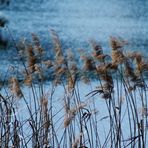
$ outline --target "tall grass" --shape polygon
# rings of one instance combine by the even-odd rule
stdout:
[[[55,56],[52,58],[48,57],[47,50],[43,49],[39,38],[36,34],[32,34],[32,41],[29,43],[23,40],[18,45],[14,40],[9,29],[10,36],[11,36],[18,55],[18,67],[12,69],[8,68],[8,73],[3,81],[0,96],[0,147],[35,147],[44,147],[83,148],[87,147],[91,148],[116,147],[144,147],[148,144],[147,135],[148,122],[147,117],[148,113],[147,98],[147,86],[146,73],[148,69],[148,64],[143,55],[138,52],[129,52],[124,49],[127,43],[120,39],[113,37],[110,38],[111,51],[111,55],[105,54],[100,44],[99,44],[94,40],[89,41],[92,47],[92,54],[88,53],[84,50],[80,49],[78,52],[80,56],[79,58],[83,64],[79,65],[76,60],[76,56],[71,49],[63,52],[59,38],[54,30],[49,30],[53,41],[54,49],[53,51]],[[88,91],[82,88],[87,86]],[[94,80],[97,85],[97,87],[94,86]],[[82,84],[82,81],[86,83],[86,85]],[[8,83],[5,82],[9,79]]]

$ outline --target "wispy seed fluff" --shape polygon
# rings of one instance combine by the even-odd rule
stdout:
[[[10,80],[10,89],[13,94],[18,98],[24,97],[23,96],[23,94],[20,87],[18,80],[14,77],[13,76]]]
[[[120,64],[124,62],[125,58],[124,54],[123,53],[122,48],[125,43],[125,42],[116,38],[112,37],[110,37],[110,42],[112,50],[112,54],[111,55],[112,59],[112,63],[115,63]]]
[[[32,45],[28,45],[27,50],[27,51],[28,65],[30,73],[33,73],[35,70],[36,58],[34,53],[34,49],[33,49]]]

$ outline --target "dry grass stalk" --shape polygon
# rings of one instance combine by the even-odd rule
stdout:
[[[90,84],[90,80],[87,76],[83,75],[81,77],[81,81],[85,83],[86,84]]]
[[[76,78],[77,76],[78,70],[74,56],[74,54],[71,49],[68,49],[67,52],[67,58],[66,58],[68,66],[68,73],[67,77],[68,85],[68,90],[69,92],[74,89],[75,85]]]
[[[91,71],[95,69],[95,67],[93,59],[84,49],[78,49],[78,51],[80,54],[80,59],[84,62],[83,69],[87,71]]]
[[[28,66],[31,74],[32,73],[35,71],[35,67],[36,61],[37,60],[35,56],[34,50],[32,46],[33,45],[28,45],[27,50],[26,48],[27,52],[28,64]]]
[[[92,57],[87,53],[86,52],[84,49],[79,49],[80,55],[81,55],[80,59],[84,61],[84,64],[83,69],[87,71],[91,71],[95,70],[95,67],[94,62]]]
[[[86,107],[88,105],[84,103],[83,104],[81,103],[79,104],[75,107],[70,110],[69,111],[70,114],[75,115],[76,115],[77,112],[82,109]]]
[[[110,43],[112,48],[112,52],[111,56],[112,60],[112,63],[120,64],[124,62],[125,58],[124,54],[123,53],[122,48],[125,43],[125,42],[113,37],[110,38]]]
[[[41,108],[41,110],[45,118],[47,117],[48,111],[48,99],[46,97],[42,97],[40,100]]]
[[[62,52],[61,45],[59,38],[57,34],[54,30],[50,30],[50,32],[52,36],[52,38],[54,45],[55,55],[56,53],[55,58],[55,62],[58,64],[65,64],[65,59]]]
[[[112,55],[111,53],[112,61],[113,65],[114,63],[119,64],[123,63],[125,61],[125,57],[122,51],[120,50],[112,50]]]
[[[125,76],[127,77],[131,77],[134,81],[136,79],[136,75],[135,74],[134,69],[131,62],[128,60],[126,60],[125,63]]]
[[[47,95],[43,95],[45,96],[42,96],[40,100],[41,110],[41,121],[39,122],[42,122],[41,126],[42,128],[40,130],[40,135],[43,135],[41,136],[41,140],[43,144],[44,145],[48,145],[49,143],[49,129],[51,125],[51,121],[49,115],[48,104],[48,100]]]
[[[19,54],[21,57],[25,57],[25,52],[26,48],[25,43],[25,39],[21,39],[23,40],[20,40],[18,44],[17,45],[17,46],[19,50]]]
[[[109,64],[102,64],[98,66],[97,67],[97,72],[99,75],[101,79],[102,81],[103,79],[103,83],[102,83],[100,88],[96,90],[99,94],[102,94],[102,98],[106,99],[110,99],[111,97],[112,91],[113,93],[114,84],[113,79],[111,73],[112,69],[110,68],[113,68],[111,63],[107,63]]]
[[[71,49],[68,49],[67,52],[67,58],[66,59],[68,63],[68,68],[71,73],[71,75],[76,75],[76,74],[78,70],[77,64],[75,59],[74,54]]]
[[[64,128],[67,128],[71,123],[75,116],[74,115],[70,115],[70,116],[65,117],[64,122]]]
[[[67,74],[68,66],[67,68],[67,63],[64,56],[61,48],[61,44],[59,38],[57,34],[54,30],[50,30],[51,36],[52,34],[52,39],[54,44],[55,58],[54,64],[52,65],[54,65],[55,73],[55,81],[54,79],[55,85],[56,85],[60,83],[61,81],[61,79],[62,75]]]
[[[40,65],[38,64],[34,64],[35,73],[41,74],[42,73],[42,69]]]
[[[69,76],[68,79],[68,92],[69,92],[74,89],[75,83],[75,77]]]
[[[140,53],[138,53],[135,55],[136,63],[136,69],[137,75],[139,73],[140,74],[144,71],[148,70],[148,63],[146,63],[143,57]]]
[[[61,50],[61,44],[58,36],[56,32],[54,31],[56,30],[50,29],[49,32],[51,33],[53,42],[55,47],[55,52],[57,52]]]
[[[79,104],[79,105],[71,109],[68,109],[70,108],[66,105],[65,104],[66,114],[67,114],[64,120],[64,128],[67,128],[71,123],[73,119],[74,119],[78,112],[79,111],[85,107],[87,105],[85,104]]]
[[[92,46],[93,50],[92,56],[97,60],[101,62],[103,62],[104,61],[107,56],[108,58],[108,55],[104,54],[103,55],[103,50],[100,44],[99,44],[94,40],[92,40],[90,41]]]
[[[77,138],[73,144],[72,143],[72,148],[78,148],[79,144],[80,144],[80,140],[78,139]]]
[[[103,50],[100,44],[98,43],[94,40],[90,40],[90,42],[94,51],[96,54],[96,55],[100,55],[103,54]]]
[[[117,72],[118,68],[118,64],[116,63],[108,63],[107,65],[106,63],[106,67],[110,73],[112,73]]]
[[[110,44],[112,48],[112,50],[117,50],[122,48],[123,46],[128,44],[128,42],[120,38],[112,37],[110,37]]]
[[[27,75],[26,75],[24,80],[24,84],[28,86],[31,86],[33,79],[31,74]]]
[[[93,59],[90,57],[85,57],[84,60],[84,70],[88,71],[92,71],[95,70],[95,67]]]
[[[10,80],[10,88],[12,93],[18,98],[24,97],[23,96],[23,94],[20,87],[18,80],[14,77],[13,76]]]
[[[105,67],[107,66],[103,64],[98,66],[97,67],[97,72],[101,75],[105,75],[108,71],[107,67]]]
[[[45,60],[47,61],[42,61],[42,62],[46,67],[47,68],[51,68],[53,66],[53,62],[50,60]]]
[[[102,80],[103,80],[110,84],[113,84],[113,80],[111,74],[110,75],[110,70],[111,66],[110,68],[108,64],[103,64],[99,66],[97,66],[97,71],[99,74]]]
[[[148,64],[145,60],[142,54],[138,52],[132,52],[128,54],[128,57],[133,60],[132,61],[136,60],[134,61],[136,62],[135,65],[135,74],[138,76],[140,76],[141,73],[148,70]]]
[[[144,107],[143,107],[139,109],[139,111],[142,116],[148,116],[148,108]]]
[[[41,56],[42,55],[44,50],[43,49],[41,46],[39,37],[37,35],[33,33],[32,34],[32,38],[34,45],[34,50],[36,51],[39,56]]]

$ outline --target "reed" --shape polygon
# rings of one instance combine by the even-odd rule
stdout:
[[[20,60],[18,63],[22,63],[21,69],[13,69],[17,71],[12,73],[8,67],[8,73],[11,72],[11,78],[8,86],[5,78],[0,94],[0,147],[45,147],[84,148],[88,147],[92,148],[115,147],[144,147],[148,144],[147,139],[148,112],[147,97],[147,79],[145,74],[148,70],[148,63],[142,54],[138,52],[130,52],[126,51],[125,46],[128,43],[120,38],[110,37],[111,55],[104,53],[103,47],[95,40],[90,41],[92,51],[87,52],[86,50],[80,49],[78,53],[80,55],[79,59],[82,64],[78,64],[76,56],[71,49],[66,50],[66,53],[62,48],[60,40],[57,34],[54,30],[50,30],[50,34],[53,41],[53,48],[54,58],[48,57],[48,51],[42,47],[39,37],[36,34],[32,34],[32,40],[28,43],[23,40],[18,45],[14,43]],[[83,95],[83,86],[88,87]],[[81,81],[82,79],[88,83],[84,85]],[[96,85],[98,86],[94,86],[94,80]]]

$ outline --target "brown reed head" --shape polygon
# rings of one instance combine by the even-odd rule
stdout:
[[[84,69],[88,71],[92,71],[95,70],[95,67],[93,59],[90,57],[85,57],[84,62]]]
[[[30,74],[26,75],[25,74],[24,84],[28,86],[32,86],[31,85],[33,81],[32,75]]]
[[[12,77],[10,80],[10,89],[13,94],[18,98],[19,98],[23,97],[23,93],[22,92],[18,81],[16,77]]]
[[[34,50],[35,50],[37,54],[41,56],[42,55],[44,50],[43,49],[41,46],[39,37],[34,33],[32,33],[32,38],[34,45]]]
[[[119,38],[113,37],[111,35],[110,39],[110,43],[112,50],[117,50],[122,48],[123,46],[128,44],[128,42],[118,37]]]
[[[134,81],[136,78],[136,77],[134,69],[132,64],[128,59],[124,62],[125,68],[125,76],[128,77],[132,78]]]
[[[65,117],[64,122],[64,128],[67,128],[71,123],[74,117],[72,114],[71,116],[67,117]]]
[[[27,51],[28,65],[30,73],[33,73],[35,70],[35,65],[37,60],[35,56],[34,50],[31,44],[29,46],[28,44],[26,51],[27,49]]]

